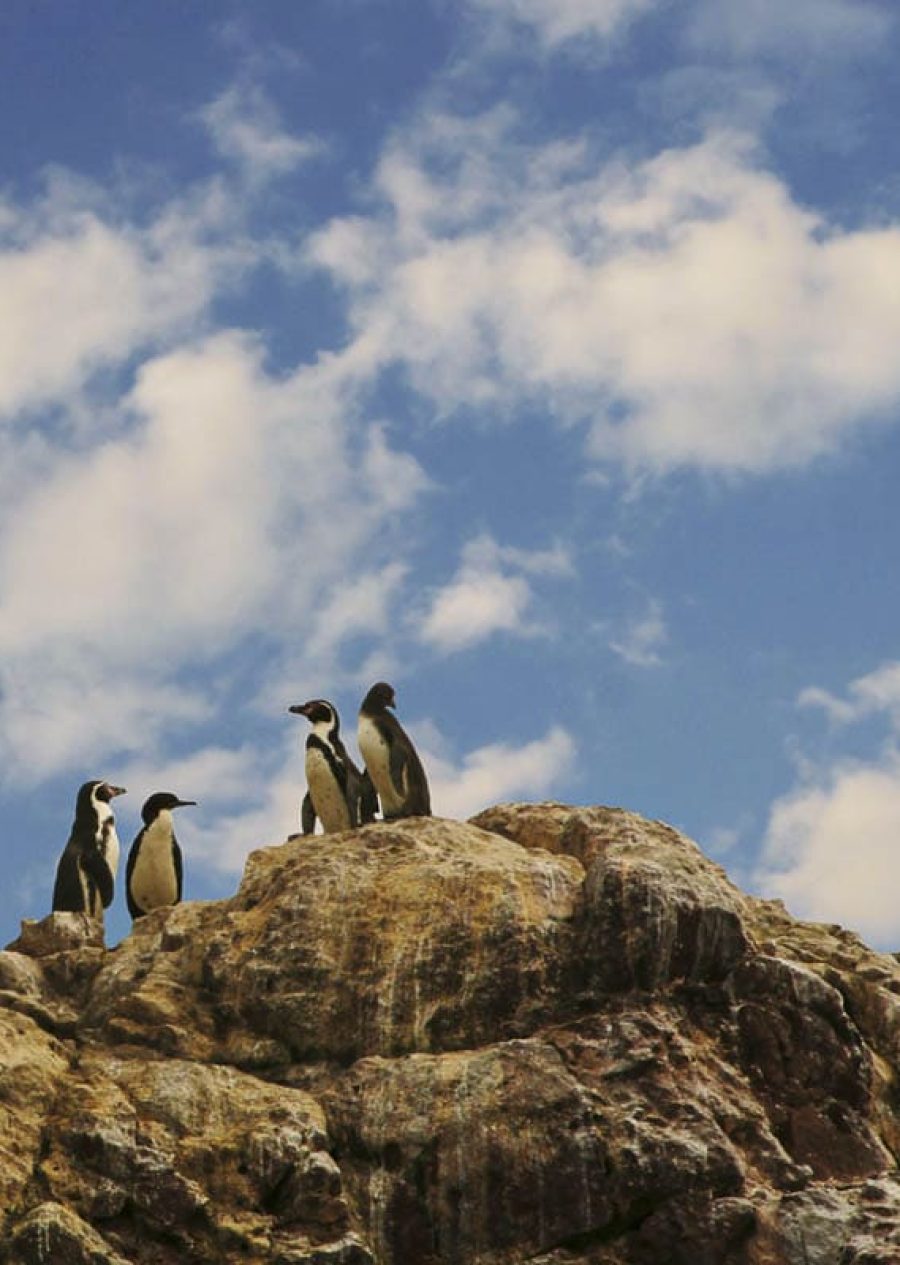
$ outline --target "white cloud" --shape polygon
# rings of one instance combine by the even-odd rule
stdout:
[[[316,138],[297,138],[286,132],[273,105],[257,85],[236,83],[205,107],[201,115],[220,153],[226,158],[237,163],[251,181],[257,182],[289,173],[301,164],[319,155],[323,146]]]
[[[464,567],[453,581],[438,593],[421,629],[423,639],[445,653],[468,648],[496,632],[521,632],[525,614],[531,600],[531,591],[526,581],[520,577],[506,576],[497,571],[483,571]]]
[[[799,52],[825,58],[843,58],[855,51],[872,48],[889,35],[894,15],[878,0],[794,0],[787,6],[780,0],[699,0],[695,6],[685,5],[689,46],[749,59],[761,56],[795,57]],[[503,24],[529,28],[548,51],[574,40],[607,40],[641,15],[662,7],[662,0],[469,0],[470,6]]]
[[[900,729],[900,662],[886,662],[875,670],[851,682],[847,690],[847,698],[841,698],[819,687],[810,687],[802,692],[798,700],[801,706],[822,708],[834,724],[849,724],[879,713],[887,713],[896,729]]]
[[[79,390],[91,373],[101,367],[116,364],[143,346],[192,328],[208,304],[216,288],[245,261],[241,249],[206,238],[219,213],[218,207],[202,206],[193,221],[171,206],[146,228],[111,225],[88,206],[74,212],[67,206],[44,212],[36,228],[27,230],[34,208],[17,208],[15,230],[0,239],[0,416],[61,398]]]
[[[457,762],[448,757],[439,738],[418,740],[432,792],[432,808],[437,815],[463,819],[495,803],[517,798],[533,801],[543,797],[556,786],[563,786],[571,780],[576,754],[575,741],[563,727],[553,726],[544,737],[518,746],[502,743],[489,744],[470,752]]]
[[[358,635],[376,636],[384,633],[388,626],[392,602],[408,573],[408,567],[401,563],[391,563],[377,571],[360,574],[334,584],[320,605],[314,610],[312,631],[304,647],[304,657],[309,662],[333,665],[343,640]]]
[[[833,725],[848,725],[883,714],[891,729],[880,751],[868,760],[838,758],[818,766],[807,758],[799,762],[798,785],[773,804],[755,881],[765,895],[782,897],[796,915],[844,923],[886,948],[900,947],[900,914],[895,895],[900,881],[900,769],[900,664],[892,660],[851,682],[844,698],[818,688],[805,689],[798,698],[799,705],[821,708]]]
[[[155,748],[167,727],[190,727],[208,720],[212,711],[209,701],[196,689],[164,680],[159,669],[150,668],[140,679],[104,662],[103,655],[81,647],[68,654],[58,646],[52,653],[9,658],[0,677],[0,746],[6,766],[5,777],[27,787],[58,768],[75,767],[90,771],[92,764],[106,761],[111,767],[98,775],[117,780],[111,768],[132,754]]]
[[[347,422],[341,370],[335,360],[275,379],[263,369],[261,347],[244,335],[226,333],[146,362],[123,409],[118,435],[80,453],[61,456],[40,484],[21,497],[0,537],[0,739],[8,767],[38,777],[91,751],[151,748],[167,726],[205,719],[207,703],[176,683],[189,667],[207,673],[248,634],[263,633],[274,647],[292,648],[299,628],[310,628],[309,611],[332,611],[341,638],[370,618],[379,623],[377,583],[363,588],[356,605],[347,594],[364,550],[371,559],[381,531],[414,502],[428,484],[414,460],[392,450],[379,427],[367,435]],[[380,571],[381,584],[397,585],[402,575],[396,567]]]
[[[376,176],[383,210],[369,219],[337,220],[311,240],[311,259],[330,269],[348,294],[357,354],[372,364],[402,364],[416,388],[446,415],[462,405],[503,413],[526,401],[539,401],[563,422],[579,417],[591,421],[588,450],[595,460],[660,471],[682,466],[758,472],[803,464],[835,449],[863,424],[885,418],[900,398],[900,292],[891,280],[900,268],[900,227],[839,229],[794,201],[785,185],[765,168],[747,138],[720,131],[690,148],[667,150],[647,162],[592,164],[578,146],[537,148],[516,144],[508,115],[501,112],[468,124],[458,119],[430,118],[389,147]],[[349,235],[355,249],[341,254]]]
[[[580,37],[606,39],[633,18],[653,7],[660,0],[469,0],[474,7],[504,22],[510,22],[531,28],[544,45],[551,48]]]
[[[371,383],[372,362],[356,346],[285,374],[268,371],[263,340],[235,330],[204,337],[213,299],[261,257],[262,248],[244,233],[256,192],[224,178],[198,184],[139,219],[123,191],[103,191],[58,171],[48,179],[46,196],[29,208],[5,202],[0,220],[0,410],[13,424],[0,434],[3,464],[0,520],[0,749],[8,776],[32,781],[83,761],[155,752],[175,727],[185,736],[216,713],[212,682],[221,661],[254,635],[268,640],[267,667],[252,682],[260,692],[289,664],[298,640],[310,668],[327,640],[321,619],[333,617],[338,646],[367,622],[375,636],[383,626],[373,575],[391,592],[404,574],[383,543],[429,484],[416,460],[390,446],[385,426],[361,418],[358,393]],[[207,120],[255,178],[285,169],[303,155],[279,133],[263,99],[231,92],[214,103]],[[55,431],[19,424],[24,410],[54,408]]]
[[[662,663],[661,651],[668,639],[668,633],[660,603],[655,600],[651,600],[645,613],[629,621],[617,638],[610,639],[610,648],[624,660],[633,666],[644,667],[655,667]]]
[[[689,28],[693,44],[749,58],[761,55],[792,57],[800,53],[828,58],[844,58],[855,51],[876,45],[890,34],[892,17],[885,6],[865,0],[793,0],[788,6],[779,0],[703,0]]]
[[[237,162],[250,184],[242,186],[233,177],[196,183],[141,217],[134,214],[134,190],[127,186],[101,189],[58,168],[45,173],[44,192],[30,203],[0,202],[0,419],[58,400],[71,409],[73,398],[98,370],[116,366],[139,352],[197,332],[215,296],[261,259],[267,248],[248,237],[244,226],[260,181],[287,172],[320,151],[316,140],[292,138],[281,130],[274,108],[257,88],[233,86],[201,112],[220,151]]]
[[[782,898],[795,915],[850,926],[883,948],[897,948],[900,943],[900,916],[896,896],[900,880],[900,752],[890,751],[875,765],[840,763],[827,770],[819,782],[801,786],[774,803],[768,824],[761,861],[755,877],[756,886],[765,896]]]
[[[446,653],[468,648],[498,632],[532,636],[536,627],[528,618],[533,596],[532,587],[522,574],[510,574],[515,571],[536,575],[565,576],[571,574],[571,561],[560,546],[550,550],[528,551],[500,545],[490,536],[482,535],[469,541],[463,551],[460,567],[451,581],[436,592],[420,627],[420,636],[425,642]]]

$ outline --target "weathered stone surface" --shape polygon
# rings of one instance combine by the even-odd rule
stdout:
[[[554,1244],[626,1235],[660,1210],[680,1208],[687,1218],[701,1189],[707,1202],[734,1196],[742,1187],[746,1170],[741,1155],[726,1131],[738,1121],[740,1103],[710,1107],[704,1075],[698,1075],[686,1050],[673,1050],[678,1041],[667,1020],[623,1014],[547,1034],[543,1040],[513,1041],[479,1051],[437,1056],[360,1060],[337,1084],[327,1104],[339,1159],[372,1232],[380,1259],[389,1262],[418,1261],[423,1265],[485,1259],[515,1248],[524,1260]],[[767,1166],[788,1176],[792,1167],[749,1100]]]
[[[35,1156],[39,1148],[44,1115],[53,1099],[58,1084],[68,1070],[68,1059],[62,1046],[28,1018],[7,1010],[0,1010],[0,1209],[9,1209],[17,1203],[31,1175]]]
[[[576,856],[585,867],[585,881],[578,908],[573,990],[591,993],[633,988],[655,990],[674,980],[722,980],[750,948],[747,903],[728,881],[721,869],[704,857],[697,845],[663,823],[648,821],[624,810],[598,807],[576,808],[555,804],[527,806],[499,805],[475,817],[474,823],[512,839],[523,846]]]
[[[243,1259],[269,1261],[282,1249],[331,1252],[337,1261],[353,1247],[349,1259],[364,1259],[360,1242],[348,1239],[350,1213],[344,1198],[340,1171],[329,1153],[324,1113],[304,1091],[264,1083],[234,1069],[178,1060],[125,1057],[94,1051],[78,1059],[45,1120],[41,1150],[34,1172],[34,1186],[96,1228],[129,1260],[151,1260],[177,1247],[179,1261],[226,1261],[239,1250]]]
[[[128,1265],[127,1261],[112,1249],[98,1233],[69,1208],[54,1202],[44,1202],[33,1209],[13,1229],[8,1247],[7,1265]]]
[[[20,937],[7,948],[34,957],[45,957],[63,952],[88,948],[102,949],[104,945],[103,924],[84,913],[56,912],[41,920],[24,920],[21,925]]]
[[[17,1265],[444,1265],[886,1265],[900,1261],[900,964],[838,927],[798,923],[779,904],[745,897],[693,843],[666,826],[617,809],[501,804],[468,824],[430,819],[375,825],[341,835],[303,839],[252,854],[235,898],[155,911],[117,948],[104,950],[98,924],[72,914],[27,924],[0,962],[0,1262]]]
[[[87,1018],[106,1023],[111,1017],[121,1038],[158,1043],[161,1029],[174,1052],[209,1057],[219,1032],[250,1031],[265,1043],[254,1058],[351,1060],[367,1054],[456,1048],[529,1032],[557,1008],[574,907],[584,874],[577,860],[534,855],[509,842],[466,825],[429,818],[411,826],[380,824],[330,838],[310,837],[252,854],[238,893],[225,910],[186,906],[143,920],[95,981]],[[188,1034],[180,1023],[186,986],[200,1002],[196,1023]]]

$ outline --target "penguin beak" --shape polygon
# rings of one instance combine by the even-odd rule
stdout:
[[[127,793],[125,788],[107,784],[110,799]]]
[[[302,705],[293,705],[288,708],[289,713],[302,715],[304,716],[308,716],[308,712],[309,704],[304,704]]]
[[[193,801],[181,800],[179,799],[176,804],[175,807],[186,806],[196,806],[198,801]]]

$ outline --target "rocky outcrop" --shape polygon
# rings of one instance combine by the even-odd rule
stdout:
[[[883,1265],[900,1261],[900,1093],[900,967],[838,927],[797,923],[778,904],[748,898],[682,834],[622,810],[544,805],[498,805],[468,823],[417,819],[298,840],[253,853],[234,898],[156,911],[110,951],[89,918],[64,913],[30,924],[0,958],[0,1260],[11,1265],[157,1265],[170,1262],[266,1265],[445,1265]]]

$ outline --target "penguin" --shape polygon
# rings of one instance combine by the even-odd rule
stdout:
[[[172,810],[182,806],[195,805],[197,801],[186,801],[169,792],[159,792],[150,796],[143,805],[141,813],[144,824],[131,846],[126,867],[126,896],[129,912],[135,920],[158,907],[175,905],[181,901],[183,871],[181,850],[173,832]]]
[[[348,830],[373,821],[377,807],[377,799],[370,778],[359,770],[347,752],[340,737],[340,722],[337,710],[327,699],[313,699],[301,705],[291,706],[288,712],[305,716],[314,727],[306,741],[305,766],[308,788],[301,807],[301,822],[303,834],[313,834],[316,818],[320,820],[326,833]]]
[[[125,793],[125,789],[101,780],[92,780],[83,784],[77,794],[74,820],[69,838],[58,863],[52,900],[52,911],[84,912],[102,921],[104,910],[112,901],[121,850],[110,800]]]
[[[431,816],[429,787],[421,761],[412,742],[396,718],[387,710],[396,706],[394,688],[385,682],[378,682],[369,690],[360,708],[358,726],[358,743],[368,772],[381,800],[382,814],[385,820],[414,816]]]

